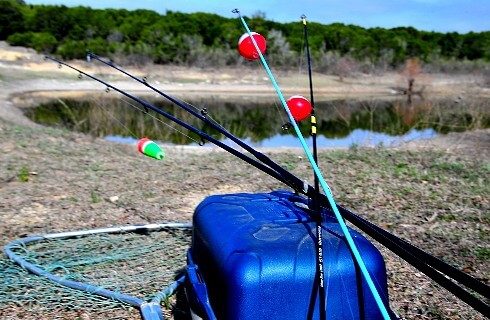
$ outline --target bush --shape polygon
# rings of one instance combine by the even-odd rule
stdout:
[[[17,4],[12,1],[1,0],[0,3],[0,40],[4,40],[10,35],[16,32],[21,32],[25,30],[24,25],[24,18],[21,11],[21,7]]]
[[[78,58],[83,57],[86,55],[86,46],[84,41],[81,41],[70,40],[66,41],[57,48],[56,53],[65,59],[74,59]]]
[[[15,33],[11,35],[7,38],[7,42],[11,45],[16,46],[23,46],[25,47],[30,46],[32,37],[32,33],[30,32],[28,33]]]
[[[42,32],[38,33],[34,32],[27,32],[25,33],[16,33],[8,37],[7,40],[8,43],[14,46],[20,46],[31,47],[35,49],[36,51],[46,53],[52,53],[57,44],[57,39],[51,34]]]

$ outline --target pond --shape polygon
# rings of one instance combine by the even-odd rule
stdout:
[[[405,100],[343,100],[317,101],[316,106],[318,144],[320,148],[385,145],[390,146],[406,141],[425,139],[450,132],[490,127],[490,102],[475,98],[470,101],[462,101],[447,99],[432,101],[421,100],[409,105]],[[134,143],[139,137],[146,137],[174,145],[198,145],[201,138],[164,118],[151,112],[146,115],[137,109],[144,109],[128,100],[118,97],[91,96],[84,99],[57,99],[26,111],[27,116],[38,123],[65,128],[105,138],[112,141],[127,143]],[[206,107],[209,116],[239,138],[257,147],[300,147],[299,143],[292,128],[284,130],[284,126],[287,122],[287,115],[277,101],[264,102],[257,98],[236,98],[230,99],[217,96],[186,101],[199,111]],[[229,141],[194,117],[178,107],[154,98],[149,99],[152,103],[186,122],[227,143]],[[309,121],[302,121],[299,126],[306,138],[310,129]]]

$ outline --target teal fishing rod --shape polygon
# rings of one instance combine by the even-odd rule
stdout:
[[[311,165],[325,194],[333,212],[340,226],[353,255],[369,288],[384,319],[389,320],[391,319],[387,309],[370,275],[359,251],[351,235],[337,206],[332,193],[311,153],[303,136],[297,124],[288,107],[282,92],[276,80],[250,30],[246,22],[238,9],[235,9],[231,12],[238,14],[240,20],[251,40],[258,54],[262,64],[268,76],[272,83],[282,105],[285,110],[302,146],[303,150]]]

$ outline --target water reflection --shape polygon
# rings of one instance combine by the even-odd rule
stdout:
[[[398,136],[394,136],[383,133],[378,133],[367,130],[359,129],[355,129],[345,137],[335,138],[330,138],[323,136],[319,136],[317,139],[317,146],[321,148],[345,148],[355,146],[364,146],[371,147],[384,145],[385,146],[395,146],[401,143],[410,141],[428,139],[435,137],[437,134],[435,130],[431,129],[425,129],[421,130],[413,129],[402,135]],[[257,147],[282,147],[286,146],[291,147],[301,147],[298,139],[291,135],[276,135],[276,136],[269,138],[257,143],[251,143]]]
[[[463,106],[450,100],[441,100],[432,102],[424,101],[409,106],[403,101],[370,101],[336,100],[316,103],[319,147],[348,147],[354,145],[364,146],[391,145],[404,141],[431,138],[437,134],[489,126],[489,102],[484,100]],[[136,110],[134,103],[118,98],[92,97],[88,100],[58,100],[27,110],[27,115],[36,122],[54,126],[60,126],[120,142],[131,143],[138,137],[147,136],[153,139],[175,144],[196,144],[201,140],[198,136],[183,129],[160,116],[150,117]],[[193,101],[195,105],[206,106],[210,116],[238,137],[255,146],[271,147],[292,146],[299,146],[292,129],[285,131],[281,128],[287,118],[284,112],[274,102],[266,103],[251,103],[245,100],[233,102],[212,98]],[[155,105],[198,128],[226,142],[226,139],[196,118],[175,106],[154,100]],[[309,122],[304,120],[299,127],[306,137],[309,132]]]

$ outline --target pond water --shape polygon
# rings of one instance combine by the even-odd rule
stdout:
[[[423,101],[408,105],[404,100],[334,100],[316,102],[318,142],[320,148],[331,148],[359,146],[392,146],[402,142],[432,138],[438,134],[490,126],[489,101],[480,101],[465,105],[453,100]],[[153,118],[137,110],[143,108],[119,97],[105,98],[98,96],[93,96],[84,100],[55,100],[27,110],[25,114],[35,121],[46,125],[63,127],[105,138],[110,141],[125,143],[134,143],[138,138],[146,136],[152,139],[175,145],[198,145],[200,138],[166,119],[152,113]],[[230,100],[219,97],[211,97],[204,99],[196,99],[187,102],[197,106],[199,111],[205,106],[210,117],[241,139],[256,147],[301,147],[292,128],[284,130],[283,125],[287,123],[287,117],[277,101],[261,102],[256,98],[245,98]],[[160,100],[152,100],[155,105],[228,144],[232,143],[221,135],[178,107],[165,103]],[[309,121],[303,121],[299,126],[306,138],[310,129]]]

